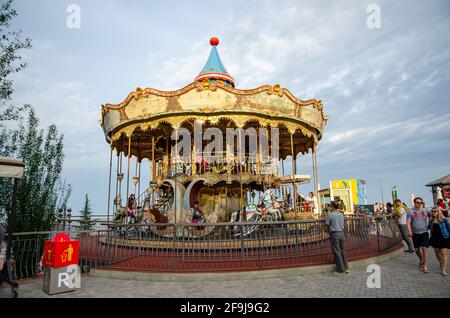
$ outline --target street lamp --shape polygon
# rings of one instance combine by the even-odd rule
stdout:
[[[69,230],[70,232],[71,219],[71,215],[72,209],[70,208],[67,209],[68,214],[67,214],[69,226]]]
[[[63,230],[65,230],[66,221],[66,217],[69,216],[70,219],[72,210],[70,207],[68,208],[67,209],[65,204],[63,207],[59,209],[58,218],[59,218],[58,223],[59,224],[60,224],[60,220],[63,215]],[[69,228],[70,226],[70,222],[72,221],[69,221]],[[67,214],[68,211],[68,215]]]
[[[62,211],[63,213],[63,209],[61,207],[58,211],[57,218],[57,224],[58,222],[57,228],[59,228],[60,223],[61,225],[61,220],[63,216]]]

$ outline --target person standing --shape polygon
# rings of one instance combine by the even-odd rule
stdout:
[[[387,204],[386,202],[386,214],[390,215],[390,213],[391,215],[394,211],[392,203],[388,202]]]
[[[408,247],[408,249],[404,252],[414,253],[414,247],[410,237],[409,237],[407,225],[407,212],[408,212],[405,206],[401,201],[400,199],[396,199],[394,202],[394,216],[396,217],[400,232],[402,236],[402,238],[406,243]]]
[[[317,218],[319,214],[318,203],[317,197],[315,196],[313,192],[310,192],[309,195],[310,207],[311,211],[311,213],[312,211]]]
[[[438,199],[437,202],[437,204],[441,209],[443,216],[447,218],[448,217],[449,207],[447,202],[442,199]]]
[[[409,235],[412,239],[416,254],[419,258],[420,262],[419,267],[424,273],[429,273],[428,264],[428,253],[429,243],[428,222],[431,215],[430,211],[423,207],[424,203],[423,199],[419,197],[415,197],[413,203],[414,203],[414,207],[410,209],[407,215],[407,226]]]
[[[346,240],[345,233],[345,223],[344,216],[343,212],[339,210],[339,202],[333,200],[331,203],[333,210],[332,212],[328,214],[326,219],[325,224],[329,226],[329,232],[332,250],[334,258],[336,265],[336,274],[344,274],[349,272],[345,244]]]
[[[346,209],[346,206],[343,200],[339,198],[337,201],[338,206],[338,210],[339,210],[343,213],[345,213]]]
[[[443,216],[442,209],[436,206],[431,209],[432,215],[432,220],[429,225],[431,236],[430,241],[430,245],[434,248],[437,259],[438,258],[440,265],[440,271],[443,276],[448,276],[446,269],[448,261],[448,250],[450,247],[450,224],[448,220]]]

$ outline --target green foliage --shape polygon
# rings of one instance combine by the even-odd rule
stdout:
[[[17,207],[14,228],[14,232],[41,231],[47,231],[52,229],[58,209],[67,203],[71,190],[70,186],[61,180],[63,157],[63,136],[59,135],[55,125],[50,125],[46,132],[38,127],[38,120],[33,110],[30,108],[25,126],[21,119],[17,129],[9,129],[3,128],[0,132],[0,156],[8,156],[22,158],[25,164],[24,178],[20,180],[17,193]],[[4,218],[11,205],[12,180],[8,178],[0,178],[0,218]]]
[[[82,220],[80,224],[80,230],[90,230],[92,227],[91,223],[89,222],[91,219],[92,212],[90,204],[90,201],[88,197],[88,194],[86,194],[85,197],[85,202],[83,207],[81,211],[80,212]]]
[[[13,0],[6,0],[0,7],[0,47],[1,51],[0,56],[0,101],[4,103],[5,101],[10,100],[13,92],[13,81],[8,78],[11,74],[16,73],[26,67],[26,63],[21,62],[22,58],[18,53],[21,49],[27,49],[31,48],[31,40],[28,38],[22,39],[22,30],[14,31],[8,30],[12,19],[17,16],[17,12],[11,6]]]
[[[24,178],[19,181],[17,192],[16,210],[14,232],[31,231],[46,231],[51,229],[58,209],[67,202],[71,189],[60,177],[62,169],[63,157],[63,136],[59,135],[55,125],[50,125],[45,132],[37,127],[39,123],[34,111],[28,104],[18,108],[7,104],[11,99],[13,91],[13,83],[11,75],[20,71],[26,66],[19,54],[21,50],[31,48],[31,40],[27,38],[23,39],[21,30],[11,30],[11,23],[17,13],[12,7],[12,0],[2,0],[0,7],[0,105],[0,156],[6,156],[22,158],[25,164]],[[10,178],[0,178],[0,222],[5,223],[7,212],[10,208],[13,182]],[[25,119],[19,114],[26,110],[29,116]],[[7,120],[13,120],[9,128],[3,122]]]

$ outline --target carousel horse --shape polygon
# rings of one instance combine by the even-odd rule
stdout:
[[[201,222],[196,221],[198,222],[193,221],[193,218],[194,210],[191,208],[184,212],[184,223],[189,224],[212,224],[217,222],[218,218],[218,213],[219,212],[215,211],[211,214],[207,216],[202,218]],[[191,238],[192,237],[201,237],[205,236],[209,234],[213,231],[215,227],[213,226],[191,227],[187,226],[185,229]]]
[[[245,208],[246,218],[246,222],[274,221],[282,220],[282,215],[281,211],[283,210],[282,206],[275,198],[273,189],[267,189],[264,193],[258,205],[254,204],[249,205]],[[257,229],[259,225],[253,225],[248,227],[244,227],[242,233],[238,232],[241,229],[237,226],[233,226],[232,228],[236,236],[242,235],[245,236],[251,233]],[[242,215],[239,210],[231,214],[230,223],[242,221]]]
[[[253,222],[258,221],[276,221],[281,220],[281,205],[276,201],[273,189],[267,189],[264,193],[258,205],[251,204],[245,208],[246,218],[247,216],[247,221]]]
[[[168,216],[161,212],[162,209],[167,212],[170,208],[170,206],[168,198],[162,197],[156,204],[152,204],[150,200],[150,196],[147,195],[143,202],[143,220],[147,223],[170,223]]]
[[[128,203],[126,207],[121,207],[120,202],[116,202],[116,213],[114,218],[114,222],[132,224],[138,224],[142,222],[144,218],[142,207],[136,206],[134,194],[131,194],[128,200]]]

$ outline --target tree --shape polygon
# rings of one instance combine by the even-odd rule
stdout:
[[[92,212],[90,204],[90,201],[88,197],[88,194],[86,194],[85,197],[85,202],[83,207],[81,211],[80,212],[82,220],[81,221],[80,226],[80,230],[90,230],[92,227],[90,222],[91,218]]]
[[[6,104],[11,100],[11,96],[13,92],[13,82],[9,75],[11,75],[18,72],[26,67],[26,63],[22,62],[22,57],[18,54],[21,50],[31,48],[31,40],[28,38],[22,39],[22,30],[14,31],[9,30],[12,19],[17,16],[17,12],[12,7],[12,0],[6,0],[0,7],[0,107],[4,109],[0,113],[0,121],[7,120],[18,120],[20,112],[28,107],[28,105],[17,107]],[[0,126],[2,126],[1,121]]]
[[[31,48],[31,42],[29,38],[22,39],[22,31],[10,31],[11,21],[17,14],[11,5],[13,0],[2,0],[0,7],[0,156],[21,157],[25,164],[24,176],[18,183],[16,202],[16,213],[13,226],[14,232],[35,231],[47,231],[52,229],[58,209],[66,204],[72,188],[61,179],[63,159],[63,136],[58,133],[55,125],[50,125],[45,132],[37,127],[39,122],[33,109],[28,105],[18,107],[8,104],[12,100],[13,86],[11,75],[24,69],[26,65],[19,54],[21,50]],[[7,213],[11,206],[11,197],[13,182],[10,178],[0,178],[0,222],[5,223]],[[31,243],[39,242],[43,238],[36,234],[28,237],[30,244],[17,244],[13,246],[14,253],[24,255],[42,255],[43,245],[35,246]],[[16,261],[16,269],[19,279],[36,275],[37,264],[33,257],[23,259],[19,257]],[[26,121],[21,115],[25,110],[28,114]],[[10,121],[9,125],[5,125],[5,121]]]
[[[17,194],[17,214],[15,218],[14,231],[41,231],[50,230],[54,222],[58,209],[66,203],[70,194],[71,188],[66,182],[61,180],[63,157],[63,136],[59,135],[55,125],[50,125],[45,133],[42,129],[38,129],[39,122],[33,109],[28,105],[21,107],[7,106],[13,92],[13,82],[10,77],[21,70],[26,66],[19,54],[21,50],[31,48],[31,42],[29,38],[22,39],[22,32],[10,30],[12,19],[18,14],[12,7],[12,0],[4,0],[0,7],[0,107],[6,107],[0,114],[0,156],[7,156],[23,158],[25,165],[24,177],[19,183]],[[0,221],[4,221],[6,213],[10,208],[13,180],[0,178]],[[26,107],[28,111],[26,122],[20,114]],[[6,120],[13,120],[9,128],[2,122]]]
[[[17,214],[15,218],[14,232],[47,231],[51,229],[56,217],[57,211],[67,203],[72,188],[61,179],[62,166],[64,157],[63,150],[63,136],[59,135],[55,125],[50,125],[45,133],[43,129],[38,129],[39,122],[32,108],[28,113],[28,118],[24,126],[22,118],[19,122],[19,127],[15,129],[9,129],[3,128],[0,132],[0,156],[10,156],[22,158],[25,164],[24,176],[19,182],[17,194]],[[11,204],[12,179],[0,178],[0,217],[5,215]]]

